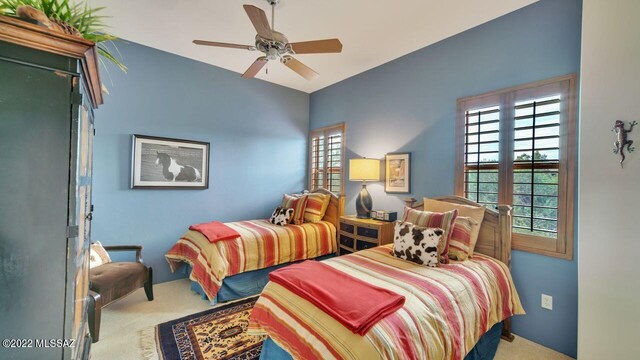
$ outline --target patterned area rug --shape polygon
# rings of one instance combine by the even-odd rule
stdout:
[[[209,310],[157,325],[155,330],[158,358],[166,360],[183,359],[250,360],[259,358],[264,337],[251,336],[246,334],[251,311],[258,298],[257,296]]]

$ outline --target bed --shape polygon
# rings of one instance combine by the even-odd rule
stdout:
[[[176,271],[186,264],[186,271],[193,282],[192,289],[209,299],[213,303],[222,302],[260,293],[265,284],[268,272],[290,263],[307,259],[323,259],[336,254],[337,249],[336,232],[344,207],[344,197],[336,195],[324,189],[319,189],[312,192],[330,195],[329,204],[321,222],[282,226],[274,225],[263,219],[234,222],[224,224],[240,233],[240,238],[210,243],[202,233],[188,230],[165,255],[172,272]]]
[[[510,316],[524,313],[509,271],[511,247],[511,207],[499,206],[497,210],[487,209],[481,227],[473,258],[465,261],[455,261],[437,268],[427,268],[390,256],[391,244],[324,261],[328,265],[367,282],[403,295],[407,301],[401,309],[379,322],[364,336],[354,334],[314,305],[274,282],[268,283],[254,308],[249,326],[249,333],[270,337],[264,342],[261,359],[278,360],[295,359],[375,359],[492,359],[500,338],[511,341]],[[445,197],[438,200],[459,204],[481,206],[461,197]],[[408,198],[406,206],[422,210],[423,204]]]

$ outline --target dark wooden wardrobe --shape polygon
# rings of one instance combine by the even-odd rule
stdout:
[[[91,342],[87,331],[88,257],[91,229],[91,188],[92,170],[93,110],[102,103],[102,98],[96,51],[93,43],[83,39],[51,31],[43,27],[11,17],[0,16],[0,339],[21,339],[11,344],[19,347],[0,347],[0,359],[72,359],[87,358]],[[74,342],[74,347],[59,347],[44,340],[64,339]]]

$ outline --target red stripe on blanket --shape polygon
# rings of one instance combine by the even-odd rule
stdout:
[[[263,246],[264,262],[263,267],[268,267],[276,265],[277,243],[278,245],[277,237],[269,228],[263,227],[251,222],[243,222],[243,226],[244,225],[259,234],[259,238],[264,239],[261,243]]]
[[[404,297],[390,290],[373,285],[323,263],[315,261],[306,261],[273,271],[269,275],[269,279],[313,304],[335,319],[354,333],[364,335],[377,323],[403,306],[405,301]],[[355,308],[352,303],[359,304]],[[349,298],[349,302],[344,301]]]
[[[328,231],[328,225],[325,223],[317,223],[315,228],[316,228],[319,234],[320,238],[324,239],[327,235]],[[319,245],[320,245],[320,252],[321,254],[325,254],[330,252],[329,243],[325,241],[321,241]]]
[[[250,318],[252,322],[255,322],[265,329],[272,328],[269,334],[283,334],[280,339],[279,343],[284,345],[289,351],[294,353],[294,358],[299,358],[313,360],[321,359],[321,355],[317,353],[313,347],[306,343],[300,342],[301,336],[283,322],[278,321],[278,318],[271,315],[269,311],[257,305],[253,310]],[[342,358],[330,344],[312,328],[288,309],[284,307],[277,301],[267,294],[262,294],[262,296],[270,301],[282,311],[292,318],[300,326],[310,333],[314,338],[322,343],[332,354],[337,360]],[[276,329],[271,326],[274,322]],[[257,313],[255,309],[259,309]]]
[[[209,273],[210,266],[207,261],[203,258],[205,260],[206,266],[198,259],[200,251],[198,246],[187,239],[182,238],[179,242],[174,245],[165,255],[168,259],[172,256],[177,256],[182,262],[182,258],[186,258],[192,267],[191,277],[200,284],[203,290],[210,300],[214,298],[220,287],[212,281],[213,274]],[[199,249],[197,250],[193,249],[192,247],[184,243],[185,241]]]
[[[210,243],[226,240],[233,239],[240,237],[240,234],[231,228],[224,224],[220,222],[216,221],[211,222],[192,225],[188,229],[199,232],[207,238]]]
[[[398,313],[394,313],[386,318],[386,320],[392,327],[396,336],[396,339],[403,350],[403,353],[409,355],[408,359],[412,359],[419,360],[417,356],[418,352],[413,345],[412,339],[413,335],[402,319]]]
[[[503,320],[513,315],[511,309],[511,304],[509,304],[509,299],[512,299],[511,288],[508,283],[506,275],[501,267],[493,261],[492,261],[481,256],[475,257],[474,255],[474,259],[479,260],[483,263],[487,265],[496,275],[501,294],[503,294],[502,299],[501,297],[502,303]]]
[[[239,273],[245,270],[241,268],[239,259],[242,258],[240,254],[242,250],[240,245],[241,239],[235,239],[237,240],[228,241],[221,245],[224,246],[226,250],[226,256],[223,258],[227,261],[228,267],[228,271],[226,276],[231,276]]]
[[[461,330],[464,325],[464,318],[459,318],[454,304],[452,303],[451,298],[455,299],[455,296],[449,290],[450,297],[438,286],[425,280],[420,277],[372,262],[356,255],[351,257],[349,261],[356,263],[371,270],[379,272],[387,276],[406,283],[409,283],[425,292],[430,294],[437,302],[439,306],[444,312],[445,317],[447,320],[447,324],[451,329],[451,333],[453,338],[452,351],[453,349],[452,358],[461,358],[460,354],[463,343],[461,336]]]
[[[292,257],[288,260],[293,261],[297,259],[301,259],[305,257],[305,253],[306,235],[303,231],[303,228],[298,226],[290,226],[289,229],[293,234],[291,240],[292,245],[295,249],[292,253]]]
[[[483,283],[470,269],[455,264],[453,265],[442,265],[446,270],[461,276],[465,278],[472,286],[474,293],[474,297],[480,305],[481,310],[480,317],[480,321],[477,325],[483,327],[478,329],[480,334],[484,334],[490,327],[487,320],[490,309],[490,305],[487,301],[487,295]]]

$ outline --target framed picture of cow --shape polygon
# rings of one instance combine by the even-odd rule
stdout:
[[[210,146],[208,142],[193,141],[142,135],[133,135],[132,148],[131,188],[136,189],[207,189],[209,181],[209,164]]]

